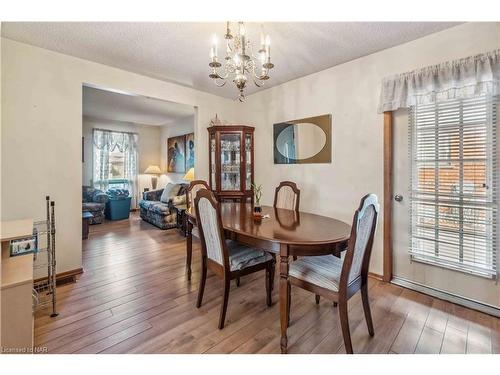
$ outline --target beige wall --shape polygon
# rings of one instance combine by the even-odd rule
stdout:
[[[301,209],[342,219],[349,223],[361,197],[368,192],[377,194],[382,204],[383,192],[383,141],[382,132],[383,116],[377,113],[377,108],[382,77],[405,72],[430,65],[487,51],[500,47],[500,24],[486,23],[475,23],[462,25],[392,48],[250,95],[244,104],[237,104],[240,116],[237,120],[256,127],[255,158],[256,183],[264,186],[263,203],[271,205],[275,188],[282,179],[296,181],[301,191]],[[333,155],[331,164],[273,165],[273,123],[332,113],[332,138]],[[371,271],[382,275],[382,235],[383,215],[382,211],[372,257]]]
[[[2,219],[32,218],[39,219],[44,217],[44,198],[48,193],[56,202],[57,224],[57,272],[63,272],[81,267],[81,190],[82,180],[81,157],[82,117],[82,83],[104,88],[109,88],[198,107],[195,119],[196,147],[198,154],[196,161],[197,177],[208,178],[208,160],[202,156],[208,155],[207,125],[216,112],[222,117],[229,120],[233,119],[234,109],[232,101],[185,87],[28,45],[3,38],[1,43],[2,53],[2,122],[1,157],[2,161],[1,180]]]
[[[167,173],[167,142],[168,138],[191,133],[194,131],[195,116],[190,116],[165,125],[161,126],[160,149],[160,167],[165,173],[160,177],[159,181],[158,188],[162,188],[169,182],[184,182],[182,179],[186,173]],[[204,160],[208,169],[208,162],[204,154],[200,157]],[[199,158],[198,150],[195,148],[195,159]],[[196,173],[198,177],[197,169],[195,167]]]

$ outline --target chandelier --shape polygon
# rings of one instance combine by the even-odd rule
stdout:
[[[227,22],[224,38],[226,42],[225,50],[225,55],[223,63],[219,62],[218,53],[218,43],[217,38],[214,34],[211,51],[211,61],[209,64],[211,71],[209,75],[218,87],[223,87],[226,83],[228,78],[231,77],[239,92],[238,100],[242,103],[245,99],[244,90],[249,79],[252,79],[254,83],[257,87],[262,87],[269,78],[269,72],[275,65],[271,63],[270,52],[270,39],[268,35],[264,37],[263,31],[261,29],[260,48],[255,55],[250,41],[246,36],[245,27],[243,22],[239,22],[237,34],[233,36],[230,27],[230,22]]]

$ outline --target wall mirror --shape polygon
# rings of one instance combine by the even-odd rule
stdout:
[[[301,119],[274,124],[273,132],[274,144],[274,164],[299,164],[322,163],[331,163],[331,114]]]

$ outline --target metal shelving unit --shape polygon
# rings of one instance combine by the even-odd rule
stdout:
[[[46,277],[39,278],[34,282],[33,289],[33,307],[34,311],[49,308],[51,309],[50,317],[56,317],[58,314],[56,310],[56,255],[55,202],[50,200],[50,196],[46,196],[46,220],[38,221],[34,222],[33,235],[37,236],[38,250],[34,255],[34,262],[33,264],[34,270],[38,275],[41,269],[48,271]]]

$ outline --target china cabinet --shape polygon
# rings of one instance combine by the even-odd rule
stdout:
[[[209,179],[210,187],[219,199],[224,201],[228,200],[245,202],[244,201],[252,200],[252,185],[254,181],[254,127],[238,125],[227,125],[223,126],[213,126],[208,128],[209,136],[209,163],[210,175]]]

